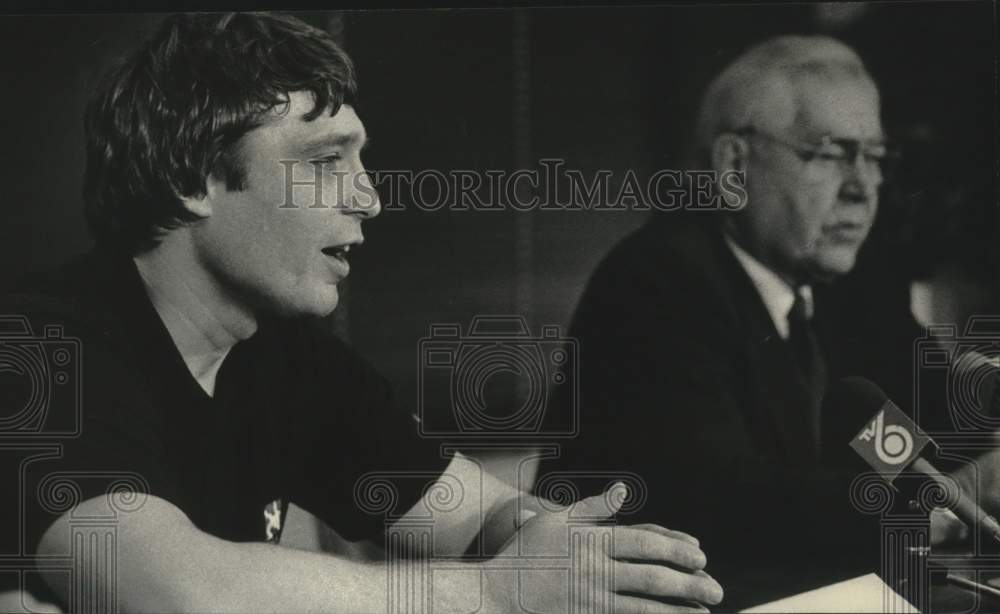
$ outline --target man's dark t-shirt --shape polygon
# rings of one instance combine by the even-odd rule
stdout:
[[[34,278],[0,300],[4,320],[0,333],[0,441],[12,442],[3,461],[7,497],[23,498],[23,513],[4,521],[3,552],[31,557],[44,530],[73,504],[119,488],[136,488],[176,504],[200,530],[231,541],[276,541],[288,501],[311,512],[347,539],[380,538],[387,517],[356,501],[355,490],[363,476],[379,472],[392,480],[397,490],[393,513],[402,514],[419,499],[424,484],[412,479],[391,479],[417,469],[424,475],[440,473],[448,462],[435,441],[420,438],[414,416],[394,406],[388,383],[316,319],[262,321],[256,335],[232,348],[219,370],[214,397],[206,394],[191,374],[152,305],[131,258],[99,249],[53,274]]]

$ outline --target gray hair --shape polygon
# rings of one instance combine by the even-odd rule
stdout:
[[[780,129],[793,122],[799,110],[796,86],[800,81],[810,78],[833,82],[847,80],[869,82],[874,89],[874,83],[857,53],[840,41],[826,36],[789,36],[771,38],[752,47],[730,64],[711,82],[702,100],[695,128],[695,154],[700,161],[707,160],[714,139],[722,133],[752,126]],[[779,121],[785,123],[779,127],[774,124]]]

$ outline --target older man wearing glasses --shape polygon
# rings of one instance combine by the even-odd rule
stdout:
[[[559,458],[542,464],[538,484],[545,485],[560,471],[632,470],[649,484],[649,498],[639,514],[664,523],[693,528],[712,557],[712,572],[727,588],[726,610],[876,569],[878,537],[854,527],[865,518],[852,507],[848,487],[857,470],[842,432],[858,429],[868,417],[821,410],[821,401],[828,378],[825,358],[813,328],[813,285],[827,283],[851,270],[875,218],[887,149],[881,121],[878,89],[855,51],[828,37],[786,36],[765,41],[746,51],[713,80],[704,97],[695,129],[701,168],[744,173],[745,201],[728,205],[739,210],[661,215],[614,248],[595,272],[578,307],[571,333],[581,344],[580,436],[564,445]]]

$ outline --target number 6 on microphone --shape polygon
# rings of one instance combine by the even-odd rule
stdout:
[[[852,440],[850,445],[874,468],[890,482],[920,453],[930,440],[918,431],[915,424],[892,401],[886,400],[872,421]]]

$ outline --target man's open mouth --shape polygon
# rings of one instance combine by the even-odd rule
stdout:
[[[321,251],[326,255],[332,257],[346,264],[348,262],[347,258],[353,249],[360,245],[360,242],[352,242],[325,247]]]

